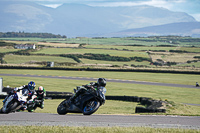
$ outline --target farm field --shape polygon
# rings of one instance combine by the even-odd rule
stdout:
[[[153,52],[152,51],[151,56],[154,62],[155,61],[158,59],[160,59],[166,62],[172,62],[183,63],[187,63],[188,60],[197,60],[197,61],[199,60],[192,57],[199,56],[200,54],[194,53],[173,53],[173,54],[168,52],[162,53],[164,52]]]
[[[144,51],[159,50],[166,50],[164,51],[175,50],[179,48],[177,47],[164,47],[148,46],[138,46],[122,45],[106,45],[106,48],[105,45],[87,45],[83,47],[87,48],[91,48],[91,49],[93,48],[104,49],[104,48],[116,50],[129,50],[140,51]]]
[[[107,45],[140,45],[151,46],[166,45],[191,46],[195,46],[199,47],[199,38],[184,37],[176,36],[156,36],[154,37],[134,37],[116,38],[88,38],[84,37],[70,38],[0,38],[0,40],[14,41],[33,42],[47,42],[73,44],[89,44],[100,45],[98,44]]]
[[[10,64],[34,64],[36,62],[46,62],[50,61],[57,62],[61,62],[59,63],[65,62],[76,63],[73,59],[69,58],[61,57],[52,56],[54,57],[50,56],[36,56],[32,55],[34,56],[17,55],[5,55],[5,57],[4,57],[7,63]]]
[[[92,68],[121,69],[159,69],[185,71],[200,71],[200,64],[199,66],[200,58],[200,50],[199,45],[194,45],[195,42],[197,44],[198,39],[179,37],[142,38],[136,38],[68,38],[62,39],[56,38],[15,38],[3,38],[7,41],[1,41],[0,49],[1,61],[3,65],[32,65],[45,67],[47,63],[44,62],[55,62],[55,67],[76,67],[83,68],[88,67]],[[25,44],[28,43],[36,43],[36,50],[26,50],[14,49],[14,44]],[[184,44],[188,41],[187,45]],[[9,46],[8,48],[7,43]]]
[[[0,53],[1,53],[14,52],[19,50],[12,48],[14,47],[0,47]]]
[[[34,54],[42,54],[40,53],[45,54],[82,54],[86,53],[103,54],[108,54],[112,56],[129,57],[139,56],[140,57],[148,57],[148,54],[144,52],[140,52],[122,51],[111,50],[103,49],[88,49],[78,48],[80,49],[74,48],[47,48],[43,49],[40,49],[42,50],[35,52],[31,52]]]

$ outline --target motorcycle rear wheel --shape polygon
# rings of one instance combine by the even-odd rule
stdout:
[[[63,115],[67,114],[67,110],[66,103],[67,100],[65,100],[61,102],[57,108],[57,112],[59,115]]]
[[[97,111],[100,106],[100,102],[95,100],[90,100],[92,101],[88,101],[83,109],[83,114],[86,115],[90,115]]]
[[[27,112],[34,112],[36,110],[37,106],[36,104],[34,107],[26,109],[29,111]]]

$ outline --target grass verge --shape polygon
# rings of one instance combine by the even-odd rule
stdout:
[[[170,133],[181,133],[185,132],[194,133],[200,132],[199,130],[189,129],[177,129],[159,128],[141,127],[70,127],[52,126],[0,126],[0,132],[3,133],[15,133],[19,131],[21,132],[19,133],[33,133],[31,132],[40,133],[61,133],[69,132],[72,133],[80,133],[78,132],[85,133],[122,133],[126,132],[127,133],[139,132],[146,133]]]
[[[103,77],[107,79],[117,79],[130,80],[141,81],[152,82],[167,83],[182,84],[191,85],[195,85],[196,82],[200,82],[200,75],[188,74],[180,74],[162,73],[156,73],[138,72],[113,72],[97,71],[93,72],[89,71],[73,71],[55,70],[30,70],[4,69],[0,69],[0,73],[3,74],[24,74],[41,75],[60,76],[64,76],[81,77],[85,77],[96,78]]]

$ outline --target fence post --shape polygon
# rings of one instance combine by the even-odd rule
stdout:
[[[0,95],[7,95],[7,93],[6,92],[2,92],[3,88],[3,78],[0,77]]]

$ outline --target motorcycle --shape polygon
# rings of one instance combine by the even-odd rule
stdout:
[[[28,112],[32,112],[38,108],[36,107],[39,107],[41,102],[43,101],[41,100],[36,99],[38,98],[34,98],[32,102],[31,100],[27,102],[27,110]]]
[[[83,115],[90,115],[97,111],[99,107],[105,103],[105,96],[102,91],[93,89],[91,88],[84,92],[86,93],[80,94],[77,98],[76,97],[74,101],[69,104],[68,100],[70,99],[66,99],[59,104],[57,108],[57,113],[60,115],[64,115],[68,113],[83,113]],[[77,89],[74,89],[74,96],[78,90],[82,88],[82,86],[78,86]]]
[[[0,112],[3,113],[9,113],[14,112],[18,110],[20,110],[21,107],[27,103],[28,93],[29,93],[28,89],[23,89],[19,91],[15,91],[15,88],[12,93],[6,98],[4,102],[3,107],[2,107]],[[34,97],[33,96],[31,100],[33,100]]]

